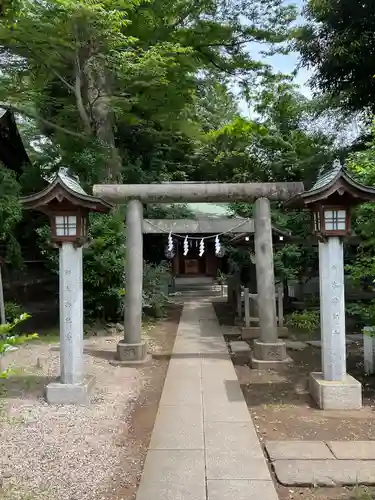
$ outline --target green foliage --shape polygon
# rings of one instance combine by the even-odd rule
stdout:
[[[375,28],[375,13],[373,0],[365,0],[357,3],[350,0],[331,1],[327,0],[307,0],[305,8],[305,16],[308,22],[296,32],[296,48],[302,55],[302,61],[305,66],[314,69],[313,84],[316,89],[328,94],[347,110],[362,111],[368,109],[375,110],[375,85],[373,61],[372,55],[375,48],[375,41],[373,35]]]
[[[107,215],[95,215],[90,218],[90,227],[89,234],[92,239],[90,245],[84,252],[84,288],[85,314],[88,319],[102,318],[108,320],[117,320],[122,303],[124,283],[125,248],[123,217],[119,214],[109,214]]]
[[[146,263],[144,267],[143,292],[143,309],[145,314],[158,318],[163,317],[166,311],[166,307],[168,303],[168,288],[171,279],[170,264],[164,262],[158,265]]]
[[[105,215],[91,215],[89,228],[90,244],[84,251],[83,263],[84,313],[87,323],[95,320],[110,321],[117,321],[124,316],[124,296],[126,292],[124,271],[125,267],[125,233],[123,217],[119,212]],[[168,301],[168,284],[170,280],[170,272],[169,265],[163,263],[159,265],[145,263],[144,274],[143,305],[145,312],[151,316],[159,317],[163,315]],[[44,255],[48,258],[52,271],[58,274],[58,253],[50,243],[50,230],[46,226],[38,230]]]
[[[319,168],[329,163],[334,152],[332,133],[317,132],[308,101],[289,84],[290,77],[272,74],[272,68],[248,50],[248,44],[254,42],[268,53],[284,51],[296,13],[296,8],[278,0],[255,0],[249,3],[238,0],[197,0],[193,2],[165,0],[48,0],[44,1],[18,0],[0,21],[0,105],[32,118],[33,136],[28,129],[29,147],[35,165],[21,176],[22,193],[34,192],[40,188],[42,174],[55,169],[61,164],[69,166],[89,192],[91,186],[110,179],[114,182],[135,183],[172,181],[303,181],[307,184],[314,180]],[[93,217],[91,223],[92,245],[84,251],[84,298],[86,319],[114,320],[122,314],[124,262],[123,221],[115,215]],[[276,266],[279,277],[294,277],[315,267],[316,254],[303,245],[287,245],[276,256]],[[161,314],[166,302],[166,270],[163,264],[159,267],[146,266],[144,304],[146,313]],[[305,240],[307,215],[290,214],[282,217],[280,205],[273,207],[276,223]],[[260,117],[251,121],[240,116],[237,99],[230,90],[234,79]],[[39,231],[41,245],[53,270],[57,273],[57,251],[49,245],[49,230],[43,226]],[[147,206],[144,214],[155,217],[190,215],[183,205],[170,208]],[[245,265],[248,255],[238,261]]]
[[[351,303],[346,305],[346,310],[350,316],[354,318],[358,324],[364,326],[375,327],[375,301],[371,301],[366,303],[362,302]]]
[[[5,315],[7,322],[11,323],[15,320],[20,317],[22,313],[22,309],[20,305],[19,304],[15,302],[11,302],[7,301],[6,303],[5,301]]]
[[[286,321],[286,325],[291,328],[304,332],[310,335],[319,327],[319,314],[317,311],[305,310],[303,311],[296,311],[287,316]]]
[[[115,321],[120,317],[123,299],[124,289],[125,241],[123,217],[119,214],[110,214],[106,215],[90,215],[90,226],[89,230],[90,244],[84,251],[83,285],[84,291],[84,312],[86,321],[100,319],[110,321]],[[50,242],[50,228],[46,226],[37,230],[44,255],[48,258],[52,271],[58,274],[58,252],[52,246]]]
[[[13,264],[20,263],[20,251],[18,243],[13,233],[14,233],[15,227],[22,217],[22,210],[18,199],[19,195],[20,187],[13,172],[6,169],[0,165],[0,243],[5,245],[6,251],[5,259]]]
[[[31,317],[28,313],[22,313],[19,317],[8,323],[0,325],[0,363],[1,359],[12,347],[24,344],[24,343],[34,339],[38,338],[38,334],[18,335],[13,332],[19,324],[25,321]],[[11,370],[2,370],[0,364],[0,378],[7,378]]]
[[[217,276],[216,278],[219,284],[221,285],[225,285],[227,282],[228,276],[220,270],[218,270]]]
[[[375,277],[375,252],[374,248],[375,240],[375,203],[367,203],[358,207],[354,213],[353,230],[361,239],[360,244],[356,246],[355,251],[354,259],[346,265],[346,269],[351,280],[358,286],[362,285],[364,280],[370,280],[373,284]],[[373,125],[372,132],[372,137],[365,150],[357,152],[351,155],[348,160],[348,166],[359,181],[370,186],[375,186],[375,128]]]

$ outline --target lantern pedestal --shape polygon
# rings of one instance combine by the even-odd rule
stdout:
[[[340,380],[336,381],[326,380],[322,372],[312,372],[310,375],[309,384],[310,394],[320,409],[327,410],[354,410],[362,408],[362,388],[361,383],[351,376],[347,374]]]
[[[320,303],[322,350],[322,373],[312,373],[310,377],[310,393],[321,409],[359,409],[362,404],[362,391],[361,384],[346,373],[346,344],[345,313],[344,272],[343,247],[342,240],[338,237],[329,236],[324,242],[319,242]]]
[[[93,378],[85,378],[83,372],[83,276],[82,247],[77,248],[70,242],[62,242],[60,249],[59,271],[60,287],[60,379],[57,383],[50,383],[46,389],[46,397],[48,402],[54,404],[87,404],[89,400],[89,394],[94,382]]]

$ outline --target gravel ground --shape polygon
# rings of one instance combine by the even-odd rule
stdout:
[[[27,345],[9,355],[8,361],[13,363],[17,372],[8,380],[0,383],[2,390],[0,397],[0,500],[98,500],[108,498],[108,493],[131,480],[124,465],[124,442],[129,431],[132,411],[141,392],[150,381],[150,367],[145,378],[143,369],[128,368],[111,366],[107,361],[113,357],[120,336],[106,337],[93,337],[85,341],[85,372],[96,377],[95,391],[92,403],[89,407],[69,406],[49,406],[43,399],[44,388],[48,381],[56,377],[59,371],[59,357],[58,344],[51,345],[38,343]],[[134,459],[127,457],[128,462]]]

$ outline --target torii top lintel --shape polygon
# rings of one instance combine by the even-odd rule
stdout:
[[[94,185],[93,190],[94,195],[115,204],[121,204],[133,199],[137,199],[143,202],[155,203],[192,202],[250,202],[259,198],[267,198],[274,201],[285,201],[304,191],[304,186],[302,182],[260,183],[245,183],[187,182],[168,182],[156,184],[136,184],[118,185],[114,184],[102,185]]]

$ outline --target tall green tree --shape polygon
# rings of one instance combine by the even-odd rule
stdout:
[[[366,110],[375,111],[375,86],[373,58],[375,47],[375,3],[371,0],[307,0],[304,12],[307,21],[296,33],[296,48],[301,53],[303,66],[313,69],[312,85],[318,92],[322,92],[330,96],[332,105],[343,107],[348,112]]]
[[[185,106],[193,104],[198,91],[202,73],[214,71],[219,75],[241,75],[249,81],[257,76],[270,77],[270,68],[251,57],[245,46],[252,41],[263,42],[273,47],[288,38],[290,22],[295,18],[295,9],[277,0],[246,2],[235,0],[200,0],[194,3],[182,1],[102,0],[50,0],[46,1],[18,0],[13,10],[8,10],[0,25],[0,46],[2,50],[2,91],[0,95],[0,105],[38,119],[44,133],[58,135],[57,139],[65,150],[98,150],[102,155],[105,167],[101,173],[102,180],[122,180],[123,153],[119,149],[119,128],[129,125],[180,130],[186,117]]]

